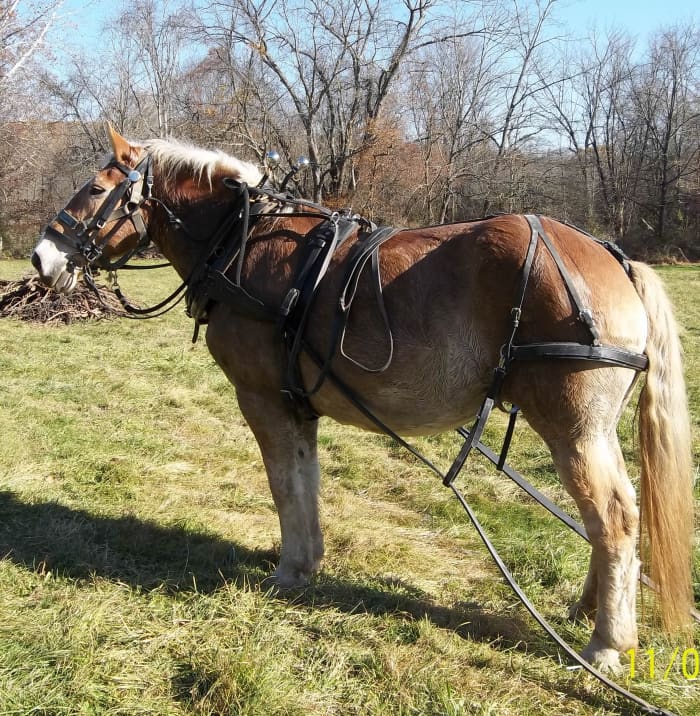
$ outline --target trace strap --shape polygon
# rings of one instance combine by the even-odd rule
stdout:
[[[620,686],[586,661],[573,649],[566,642],[551,626],[532,604],[515,580],[486,534],[472,509],[460,491],[454,485],[450,483],[450,487],[467,514],[471,522],[499,570],[508,584],[534,619],[568,656],[575,661],[584,669],[599,680],[603,684],[629,701],[638,705],[644,712],[658,716],[676,716],[673,713],[653,705]]]

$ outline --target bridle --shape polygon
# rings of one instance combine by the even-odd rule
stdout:
[[[267,208],[260,202],[251,212],[249,191],[261,196],[312,206],[310,202],[296,201],[275,195],[263,188],[251,187],[233,180],[223,183],[233,191],[231,210],[213,234],[203,241],[193,233],[165,203],[151,193],[154,181],[151,156],[146,154],[134,168],[115,160],[110,161],[103,169],[115,168],[122,172],[124,179],[111,190],[96,214],[86,219],[79,220],[64,207],[45,230],[73,250],[68,256],[68,270],[79,268],[87,285],[101,298],[91,269],[96,268],[109,271],[111,287],[130,318],[155,318],[172,309],[185,297],[185,292],[202,272],[204,262],[214,254],[219,258],[228,254],[222,245],[226,243],[233,252],[227,267],[238,257],[236,268],[236,284],[240,284],[242,261],[248,236],[250,214],[267,213]],[[170,223],[202,246],[200,259],[178,288],[156,305],[144,309],[131,304],[121,291],[116,276],[117,269],[148,269],[169,266],[169,263],[144,266],[128,265],[132,257],[152,242],[141,210],[148,203],[159,205],[167,216]],[[138,236],[136,244],[113,263],[103,256],[104,246],[126,220],[131,221]],[[262,304],[244,291],[240,295],[257,308]],[[107,234],[98,240],[97,234],[109,224],[114,224]],[[61,224],[62,232],[53,227],[52,223]]]
[[[134,168],[114,160],[108,163],[103,169],[116,168],[124,175],[123,180],[111,190],[95,215],[86,219],[77,219],[64,207],[49,224],[46,230],[75,250],[69,258],[69,266],[80,268],[88,274],[93,266],[111,271],[121,268],[139,251],[147,246],[150,241],[144,219],[141,211],[144,205],[152,199],[153,178],[151,157],[147,153]],[[138,236],[136,245],[113,263],[103,257],[103,250],[110,238],[127,219],[131,221]],[[105,226],[114,223],[108,234],[98,242],[97,235]],[[60,224],[64,231],[60,232],[52,227],[53,222]]]

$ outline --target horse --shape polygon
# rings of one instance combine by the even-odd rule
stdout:
[[[375,431],[385,424],[402,437],[432,434],[462,426],[476,415],[491,390],[497,405],[515,404],[548,447],[561,482],[578,507],[591,544],[590,564],[579,600],[571,607],[570,617],[593,619],[593,630],[581,656],[602,669],[619,669],[619,655],[637,645],[636,592],[640,511],[648,543],[648,572],[660,591],[662,624],[668,631],[681,628],[692,605],[690,566],[693,522],[692,467],[689,418],[678,328],[661,280],[649,266],[633,261],[574,227],[540,216],[536,231],[522,215],[499,215],[474,221],[390,232],[372,253],[375,267],[348,276],[348,265],[369,230],[359,219],[344,222],[343,241],[338,241],[338,216],[309,203],[291,204],[278,195],[251,191],[266,178],[258,167],[225,154],[169,139],[129,141],[109,126],[111,157],[45,228],[30,259],[45,284],[66,293],[94,266],[115,267],[150,239],[192,289],[204,263],[223,252],[219,281],[204,295],[207,310],[192,308],[198,321],[206,324],[207,348],[234,387],[240,409],[259,444],[282,534],[278,565],[272,576],[281,589],[303,586],[320,566],[324,551],[318,504],[317,416]],[[643,357],[647,367],[639,399],[640,509],[617,441],[616,426],[641,371],[628,362],[597,360],[577,353],[553,356],[545,352],[504,364],[504,347],[512,347],[514,335],[523,346],[589,345],[594,325],[596,345]],[[280,319],[293,303],[295,277],[307,270],[310,247],[323,227],[335,226],[334,251],[327,253],[300,322],[303,331],[291,371],[303,400],[289,399],[289,355],[280,336]],[[353,308],[339,329],[337,304],[348,287]],[[229,235],[240,236],[233,250],[225,244]],[[492,390],[499,365],[501,370],[497,394]]]

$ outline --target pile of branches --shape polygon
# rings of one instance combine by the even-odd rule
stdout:
[[[96,320],[124,315],[124,310],[115,295],[104,286],[97,286],[98,294],[81,281],[70,294],[60,294],[43,285],[37,277],[26,277],[17,281],[0,280],[0,317],[11,317],[26,321],[49,324],[68,324],[81,321]]]

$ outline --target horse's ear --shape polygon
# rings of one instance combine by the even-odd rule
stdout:
[[[115,159],[126,164],[129,164],[137,159],[138,150],[134,147],[122,136],[116,131],[110,122],[107,122],[106,130],[110,141]]]

